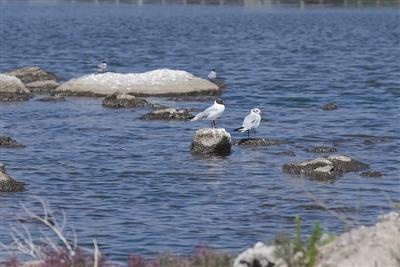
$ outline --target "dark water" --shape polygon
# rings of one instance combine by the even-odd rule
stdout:
[[[210,68],[216,68],[229,87],[221,95],[226,102],[226,112],[218,124],[229,130],[238,127],[250,108],[257,106],[263,110],[266,121],[259,128],[259,136],[287,141],[284,145],[258,149],[234,147],[232,155],[225,158],[201,158],[190,155],[189,146],[193,133],[208,123],[168,122],[145,122],[137,119],[147,109],[113,110],[102,108],[100,99],[70,98],[65,103],[45,103],[33,100],[24,103],[0,104],[1,133],[10,135],[28,146],[24,149],[1,151],[1,161],[5,163],[11,176],[26,183],[29,190],[25,193],[1,194],[0,242],[10,242],[9,225],[21,211],[19,201],[32,206],[32,196],[40,196],[51,204],[54,210],[66,210],[69,224],[76,229],[81,244],[88,245],[96,237],[102,251],[113,259],[122,260],[130,253],[155,254],[161,251],[187,253],[196,245],[201,244],[236,252],[258,241],[272,239],[278,232],[292,232],[294,215],[302,216],[306,234],[314,222],[319,219],[325,229],[335,232],[343,231],[344,225],[335,215],[317,206],[322,203],[354,223],[373,224],[378,215],[391,209],[391,202],[400,201],[399,162],[400,30],[398,9],[367,9],[363,10],[327,9],[300,10],[294,9],[246,9],[238,7],[152,7],[92,5],[1,5],[1,54],[0,71],[22,66],[37,65],[54,72],[64,80],[92,72],[96,64],[105,58],[114,72],[140,72],[164,67],[182,69],[204,77]],[[365,178],[356,173],[347,174],[333,183],[324,183],[286,175],[281,170],[283,163],[317,157],[303,150],[314,145],[334,145],[340,154],[349,155],[384,173],[383,178]],[[204,108],[209,102],[177,102],[155,99],[174,106]],[[340,109],[330,112],[321,111],[319,105],[334,101]],[[285,150],[295,151],[296,157],[275,155]]]

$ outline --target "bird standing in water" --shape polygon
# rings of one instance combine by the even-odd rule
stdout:
[[[204,120],[211,120],[211,127],[213,128],[217,127],[216,126],[215,120],[219,118],[225,110],[224,101],[220,99],[214,101],[214,104],[198,114],[193,118],[192,117],[191,121]]]

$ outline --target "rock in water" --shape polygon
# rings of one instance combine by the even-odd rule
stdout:
[[[140,119],[145,120],[185,120],[189,118],[193,117],[193,114],[188,111],[190,110],[185,109],[165,108],[160,108],[162,109],[157,109],[140,117]]]
[[[368,168],[368,164],[362,163],[351,158],[346,156],[333,155],[328,157],[323,158],[319,158],[312,160],[308,160],[298,163],[288,163],[283,165],[283,171],[290,174],[304,175],[316,180],[326,181],[327,180],[331,180],[347,172],[361,171]]]
[[[264,146],[279,145],[283,143],[282,141],[276,140],[271,140],[263,138],[247,138],[243,139],[236,139],[231,142],[235,145],[255,146]]]
[[[328,153],[335,152],[338,150],[334,147],[323,146],[320,146],[316,147],[311,147],[306,149],[307,152],[316,153]]]
[[[380,171],[376,171],[368,170],[369,171],[365,171],[360,174],[361,176],[366,177],[371,177],[378,178],[383,176],[383,175]]]
[[[191,149],[192,153],[197,154],[206,155],[204,156],[217,155],[222,156],[229,155],[231,151],[231,136],[225,129],[221,128],[204,128],[196,131],[191,145]]]
[[[111,108],[130,108],[141,107],[145,107],[151,105],[145,99],[137,97],[124,93],[113,93],[105,98],[102,103],[104,107]]]
[[[21,148],[26,146],[24,145],[19,143],[15,140],[8,136],[0,136],[0,147],[13,148]]]
[[[108,72],[99,74],[92,74],[88,75],[68,81],[61,85],[56,91],[67,95],[86,96],[105,96],[116,92],[127,93],[138,96],[166,96],[189,95],[215,95],[219,93],[219,89],[217,85],[207,80],[195,76],[185,71],[165,69],[160,69],[143,73],[129,73],[125,74]]]
[[[380,217],[379,221],[376,225],[369,227],[362,226],[352,230],[339,236],[333,241],[318,248],[318,253],[316,262],[314,266],[319,267],[346,267],[359,266],[365,267],[388,266],[399,266],[400,248],[400,214],[396,212],[392,212]]]
[[[337,109],[337,105],[333,103],[327,103],[321,106],[321,108],[322,110],[327,111],[335,110]]]
[[[31,82],[24,85],[32,92],[37,93],[50,93],[54,92],[57,87],[59,87],[59,83],[53,80],[47,80],[45,81],[39,81]]]
[[[16,181],[12,178],[6,174],[6,170],[4,165],[0,163],[0,192],[18,192],[25,191],[24,183]]]
[[[22,68],[16,69],[6,73],[5,74],[17,77],[18,78],[25,84],[28,84],[33,82],[42,81],[46,81],[50,80],[57,81],[57,77],[53,74],[45,71],[38,67],[26,67]]]
[[[30,92],[18,78],[13,76],[2,74],[0,74],[0,101],[24,101],[28,100],[32,97],[31,96]]]

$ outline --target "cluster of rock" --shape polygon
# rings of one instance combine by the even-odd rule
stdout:
[[[307,160],[302,162],[296,163],[288,163],[283,165],[283,171],[286,173],[300,175],[304,175],[316,180],[331,180],[336,178],[348,172],[352,172],[364,170],[368,168],[368,164],[363,163],[346,156],[334,155],[330,155],[332,156],[322,158],[318,158],[313,160]]]
[[[18,192],[25,191],[25,188],[24,183],[16,181],[14,179],[7,175],[5,166],[1,163],[0,164],[0,192]]]
[[[365,267],[388,266],[398,266],[400,255],[400,214],[396,211],[391,213],[381,216],[377,224],[370,227],[361,226],[341,235],[329,242],[325,244],[317,246],[317,256],[314,266],[319,267],[334,267],[338,266],[343,267],[361,266]],[[244,251],[237,256],[234,262],[234,267],[285,267],[289,266],[284,259],[278,257],[276,251],[279,245],[266,245],[261,242],[257,242],[253,247]]]
[[[0,75],[0,101],[24,101],[29,99],[32,97],[32,93],[49,93],[53,92],[59,85],[56,76],[37,67],[28,67],[24,68],[18,69],[1,74]]]

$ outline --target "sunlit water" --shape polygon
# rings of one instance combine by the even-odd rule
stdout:
[[[65,210],[69,224],[76,229],[80,244],[89,246],[94,238],[98,240],[101,249],[110,259],[123,260],[129,253],[141,253],[149,256],[164,251],[187,253],[200,243],[235,253],[261,240],[270,240],[278,233],[292,231],[294,216],[301,215],[307,234],[315,221],[320,220],[325,229],[335,232],[343,231],[345,226],[341,220],[320,206],[326,206],[356,224],[373,224],[378,215],[391,209],[392,202],[400,201],[399,162],[399,104],[400,89],[399,14],[396,9],[355,10],[335,9],[298,10],[294,9],[246,9],[238,7],[212,7],[80,5],[1,5],[1,54],[0,71],[22,66],[38,65],[55,73],[63,80],[93,72],[99,62],[106,60],[113,72],[139,72],[161,68],[184,69],[204,78],[212,67],[224,78],[227,86],[222,95],[226,103],[226,113],[217,123],[239,137],[232,129],[239,127],[244,116],[254,107],[260,107],[266,120],[259,128],[258,136],[286,141],[283,145],[264,148],[233,147],[233,153],[225,158],[202,158],[190,155],[189,145],[196,128],[208,126],[207,122],[150,122],[137,119],[149,109],[110,110],[102,107],[100,98],[71,98],[61,103],[45,103],[34,100],[22,103],[0,104],[1,133],[10,135],[28,147],[15,150],[1,149],[1,159],[11,176],[26,183],[28,192],[1,194],[0,242],[10,242],[9,225],[21,211],[19,202],[32,206],[32,196],[39,196],[49,202],[54,210]],[[365,178],[356,173],[347,174],[331,184],[286,175],[282,171],[282,164],[318,157],[304,150],[315,145],[335,146],[340,154],[349,155],[384,173],[383,178]],[[154,99],[173,106],[206,108],[211,102],[178,102]],[[320,104],[334,101],[340,108],[330,112],[321,111]],[[294,151],[296,158],[275,154],[287,150]]]

